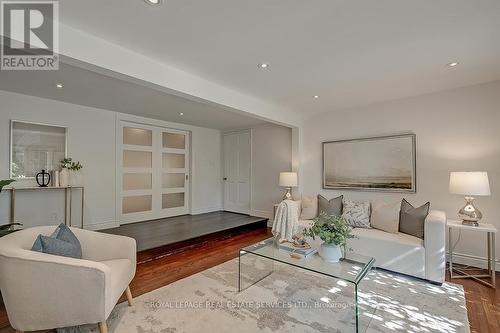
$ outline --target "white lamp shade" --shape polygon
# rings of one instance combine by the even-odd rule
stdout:
[[[298,182],[297,179],[297,173],[293,172],[281,172],[280,174],[279,181],[279,185],[283,187],[296,187]]]
[[[486,196],[491,195],[488,176],[487,172],[451,172],[450,175],[449,192],[454,194],[469,195]]]

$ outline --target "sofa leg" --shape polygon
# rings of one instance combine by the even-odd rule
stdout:
[[[102,321],[104,322],[99,322],[98,325],[100,333],[108,333],[108,330],[106,321]]]
[[[125,292],[129,306],[132,306],[133,304],[133,300],[131,292],[130,287],[128,286],[125,291]]]

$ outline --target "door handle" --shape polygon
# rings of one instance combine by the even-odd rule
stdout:
[[[226,181],[227,179],[227,177],[224,177],[223,180]]]

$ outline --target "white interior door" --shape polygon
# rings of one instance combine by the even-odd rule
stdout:
[[[223,136],[224,175],[224,210],[234,212],[246,214],[250,214],[250,198],[251,158],[251,135],[250,131],[243,131],[243,132],[229,133]]]
[[[130,223],[186,214],[189,212],[189,177],[190,173],[189,152],[189,133],[185,131],[163,128],[140,124],[121,122],[118,131],[118,161],[119,177],[117,177],[117,189],[118,195],[117,206],[121,224]]]

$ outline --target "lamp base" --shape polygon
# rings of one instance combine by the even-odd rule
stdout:
[[[286,200],[291,200],[292,197],[291,192],[291,188],[286,188],[286,190],[285,194],[282,199],[283,201]]]
[[[458,213],[458,217],[462,219],[462,224],[472,226],[479,226],[479,221],[482,217],[482,213],[475,207],[474,202],[474,198],[470,196],[467,196],[466,198],[465,196],[466,204]]]
[[[463,220],[462,223],[464,225],[475,227],[478,227],[479,225],[479,223],[477,221]]]

